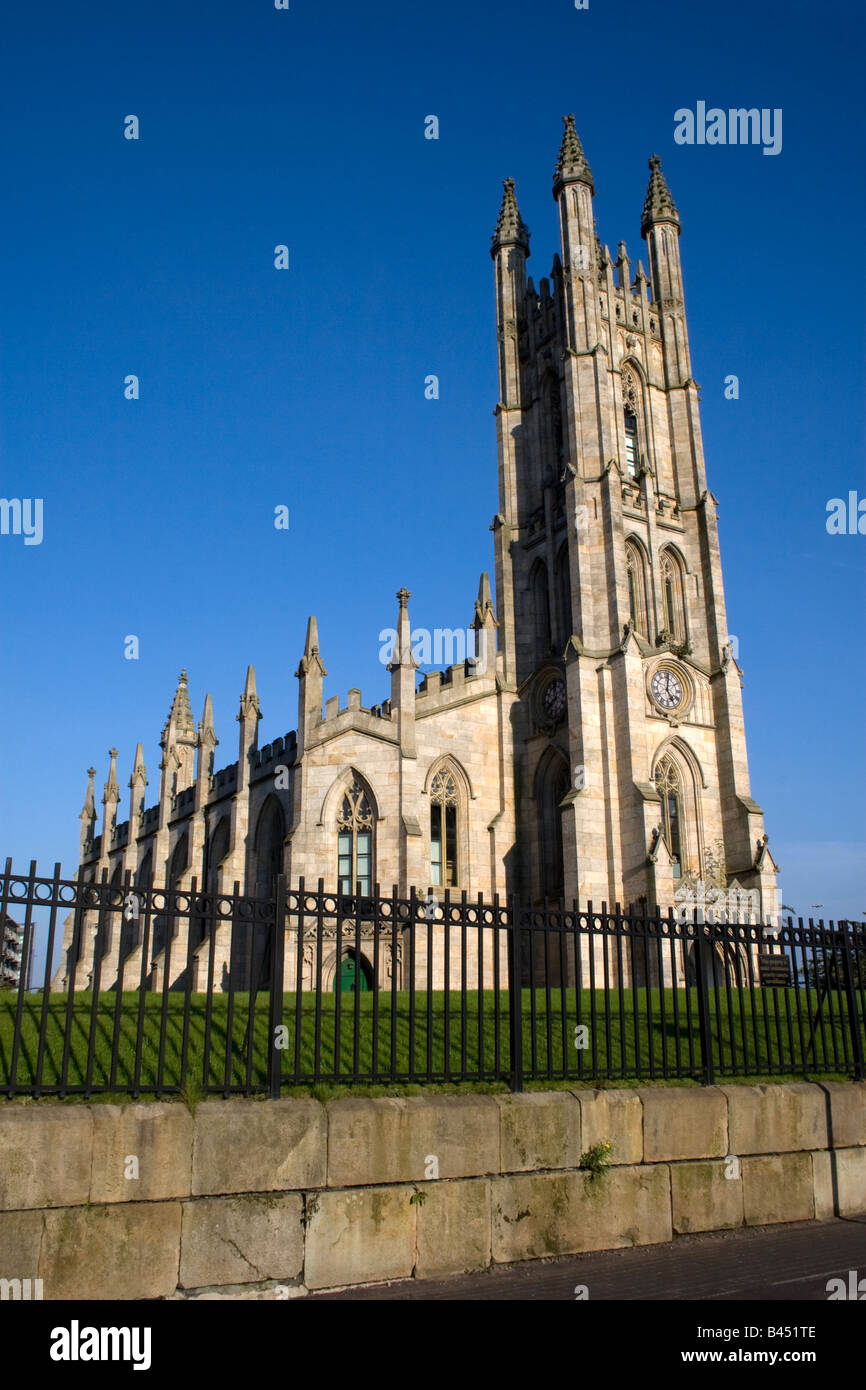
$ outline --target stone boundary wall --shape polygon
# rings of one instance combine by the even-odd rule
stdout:
[[[866,1084],[805,1084],[539,1092],[496,1096],[434,1096],[418,1098],[201,1102],[193,1114],[180,1103],[70,1105],[0,1104],[0,1279],[42,1279],[45,1299],[284,1298],[341,1286],[463,1273],[513,1261],[668,1241],[680,1234],[849,1215],[866,1210]],[[582,1153],[605,1140],[612,1144],[608,1171],[596,1179],[579,1167]]]

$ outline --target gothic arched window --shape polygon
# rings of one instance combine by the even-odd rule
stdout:
[[[153,849],[149,847],[136,872],[135,879],[136,886],[146,889],[150,888],[152,882],[153,872]]]
[[[549,654],[551,647],[551,632],[549,590],[547,568],[539,558],[533,567],[530,581],[533,600],[535,643],[535,662],[540,662]]]
[[[649,634],[647,617],[646,586],[646,569],[643,551],[635,541],[626,541],[626,561],[630,616],[636,632],[648,638]]]
[[[189,835],[185,832],[178,841],[170,861],[169,880],[170,889],[176,888],[182,876],[189,867]]]
[[[374,820],[372,805],[366,790],[359,781],[355,780],[344,794],[337,819],[338,845],[338,879],[339,891],[345,894],[359,893],[369,895],[372,889]]]
[[[662,552],[660,560],[660,573],[662,589],[663,626],[676,642],[685,642],[687,629],[684,593],[683,568],[678,556],[672,549],[667,549]]]
[[[106,910],[98,927],[94,951],[94,963],[111,951],[114,934],[114,913]],[[111,889],[119,889],[122,883],[123,871],[122,862],[118,862],[113,871],[109,881]],[[111,902],[120,902],[120,910],[117,914],[121,923],[121,943],[123,915],[122,906],[125,895],[121,893],[117,899],[112,893]]]
[[[563,438],[563,427],[560,385],[558,379],[550,373],[545,382],[545,393],[551,438],[554,451],[557,461],[562,461],[564,457]]]
[[[458,792],[454,776],[448,768],[444,768],[436,773],[431,784],[430,796],[431,806],[431,885],[451,888],[459,882],[458,861]]]
[[[661,798],[662,816],[662,832],[673,862],[673,877],[680,877],[682,873],[683,819],[683,790],[681,774],[676,762],[671,757],[664,757],[659,762],[655,771],[654,782]]]
[[[637,419],[634,412],[627,406],[624,410],[624,423],[626,446],[626,465],[629,476],[635,477],[637,472],[638,452]]]
[[[206,846],[206,890],[210,895],[219,893],[221,885],[221,862],[229,852],[230,830],[230,824],[228,815],[224,815],[210,834]]]
[[[559,644],[562,649],[572,634],[573,628],[570,571],[568,544],[561,547],[556,560],[555,575],[559,628]]]
[[[550,747],[539,763],[535,781],[535,795],[537,811],[537,879],[540,896],[554,900],[561,900],[564,892],[564,862],[561,803],[569,788],[570,783],[568,765],[563,755],[556,749]]]
[[[170,910],[173,902],[172,896],[189,866],[189,835],[185,831],[176,845],[169,862],[167,902]],[[155,956],[166,947],[170,929],[172,937],[177,935],[179,918],[170,913],[157,915],[154,920],[153,951]]]
[[[639,395],[638,384],[632,371],[627,366],[622,372],[623,420],[625,439],[625,457],[627,475],[634,478],[637,474],[640,457],[638,418],[639,410]]]
[[[254,843],[255,855],[255,895],[261,897],[270,898],[276,895],[276,877],[282,870],[283,846],[285,835],[285,820],[281,806],[275,795],[270,795],[263,806],[258,818]]]

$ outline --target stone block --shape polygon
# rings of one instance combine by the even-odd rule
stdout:
[[[177,1201],[66,1209],[46,1212],[39,1272],[44,1281],[46,1300],[135,1300],[168,1297],[177,1287],[181,1232],[181,1205]]]
[[[830,1220],[835,1214],[834,1178],[833,1173],[833,1155],[829,1150],[814,1151],[811,1156],[812,1162],[813,1189],[815,1208],[815,1219],[820,1220]]]
[[[579,1103],[570,1092],[527,1092],[496,1097],[500,1111],[501,1171],[505,1173],[551,1169],[577,1168],[581,1153],[581,1112]]]
[[[859,1145],[866,1146],[866,1083],[829,1083],[823,1083],[822,1089],[829,1095],[831,1112],[831,1129],[830,1142],[834,1148],[855,1147]]]
[[[0,1213],[0,1279],[34,1279],[39,1277],[39,1259],[43,1227],[42,1212],[25,1210],[20,1211]]]
[[[417,1278],[441,1277],[487,1268],[491,1261],[491,1210],[490,1181],[486,1179],[469,1179],[449,1182],[422,1184],[419,1190],[425,1194],[425,1200],[417,1204],[416,1225],[416,1257],[415,1274]]]
[[[492,1200],[493,1261],[512,1262],[526,1259],[665,1242],[672,1238],[669,1170],[666,1164],[650,1168],[626,1167],[612,1168],[596,1179],[584,1172],[521,1175],[500,1179],[493,1187]]]
[[[838,1213],[841,1217],[856,1215],[866,1212],[866,1148],[851,1148],[834,1151],[838,1192]]]
[[[162,1200],[190,1195],[193,1130],[193,1117],[184,1105],[169,1103],[144,1103],[129,1105],[99,1105],[92,1108],[93,1127],[92,1170],[90,1193],[90,1202],[101,1203],[141,1200]],[[130,1158],[137,1159],[138,1177],[126,1177],[127,1172],[135,1171]]]
[[[202,1301],[285,1301],[306,1296],[308,1292],[303,1285],[286,1285],[273,1282],[259,1285],[236,1285],[188,1290],[178,1290],[172,1297],[172,1301],[182,1301],[187,1302]]]
[[[195,1116],[192,1173],[192,1195],[265,1191],[302,1190],[325,1185],[327,1169],[327,1131],[324,1107],[315,1100],[289,1099],[276,1101],[203,1102],[198,1105]]]
[[[638,1088],[643,1110],[644,1163],[672,1160],[725,1157],[728,1151],[727,1100],[719,1087],[689,1087],[685,1088]]]
[[[790,1084],[730,1085],[720,1087],[728,1100],[730,1152],[738,1155],[785,1153],[826,1148],[828,1144],[826,1101],[820,1087],[809,1083]]]
[[[307,1288],[318,1289],[407,1278],[412,1274],[415,1258],[416,1204],[412,1204],[413,1188],[405,1184],[350,1191],[325,1191],[317,1194],[308,1204],[304,1281]]]
[[[611,1164],[620,1165],[640,1164],[643,1160],[643,1110],[640,1097],[635,1090],[595,1090],[574,1092],[580,1104],[582,1143],[583,1150],[588,1150],[597,1144],[608,1141],[613,1145],[609,1160]]]
[[[776,1155],[748,1156],[741,1159],[743,1182],[745,1222],[748,1226],[814,1219],[815,1212],[812,1158],[808,1153],[787,1153]]]
[[[0,1210],[69,1206],[86,1203],[89,1199],[91,1159],[92,1127],[91,1109],[87,1107],[47,1105],[43,1107],[6,1105],[0,1107]]]
[[[743,1187],[739,1159],[734,1169],[728,1159],[723,1160],[672,1164],[670,1168],[673,1221],[673,1229],[677,1234],[735,1228],[744,1225]],[[725,1176],[729,1172],[737,1172],[738,1176]]]
[[[293,1279],[299,1274],[303,1264],[304,1229],[302,1224],[303,1200],[300,1194],[290,1193],[280,1195],[200,1198],[183,1204],[179,1286],[185,1289],[237,1284],[250,1284],[266,1280]]]
[[[430,1174],[430,1160],[438,1160],[438,1179],[475,1176],[499,1172],[500,1158],[499,1109],[496,1098],[485,1096],[435,1096],[425,1097],[338,1100],[328,1103],[328,1186],[337,1187],[425,1180]]]

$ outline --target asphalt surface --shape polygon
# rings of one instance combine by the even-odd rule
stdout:
[[[671,1243],[526,1262],[479,1273],[437,1280],[408,1280],[350,1290],[309,1295],[313,1301],[438,1301],[461,1300],[504,1301],[575,1301],[575,1286],[584,1286],[591,1301],[617,1300],[644,1301],[828,1301],[827,1280],[838,1276],[848,1281],[851,1269],[866,1279],[866,1213],[855,1218],[754,1228],[681,1237]]]

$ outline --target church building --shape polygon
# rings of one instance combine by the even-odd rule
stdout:
[[[599,244],[593,210],[595,183],[571,116],[567,117],[553,182],[561,245],[548,278],[526,278],[530,238],[509,178],[492,239],[500,394],[496,409],[499,491],[493,524],[495,591],[482,573],[471,621],[476,655],[420,679],[411,638],[409,591],[400,590],[388,698],[366,706],[358,688],[322,702],[328,645],[341,641],[310,618],[299,668],[296,730],[260,745],[261,709],[252,665],[240,700],[237,759],[219,767],[211,697],[195,722],[183,671],[162,736],[158,799],[150,805],[141,743],[129,783],[128,816],[123,822],[113,748],[98,835],[93,767],[81,817],[80,878],[186,888],[271,896],[277,872],[329,891],[434,895],[518,895],[521,901],[671,908],[682,882],[707,878],[748,891],[764,921],[777,918],[776,868],[749,780],[739,669],[728,633],[714,496],[708,487],[701,435],[698,385],[692,375],[679,248],[681,219],[655,155],[640,221],[648,265]],[[101,938],[85,931],[73,963],[69,923],[54,988],[86,987],[99,954],[101,988],[110,988],[123,957],[126,982],[136,979],[140,947],[134,922]],[[165,941],[151,942],[154,986],[158,986]],[[179,974],[187,955],[185,940],[171,951]],[[341,962],[329,959],[324,985],[330,988]]]

